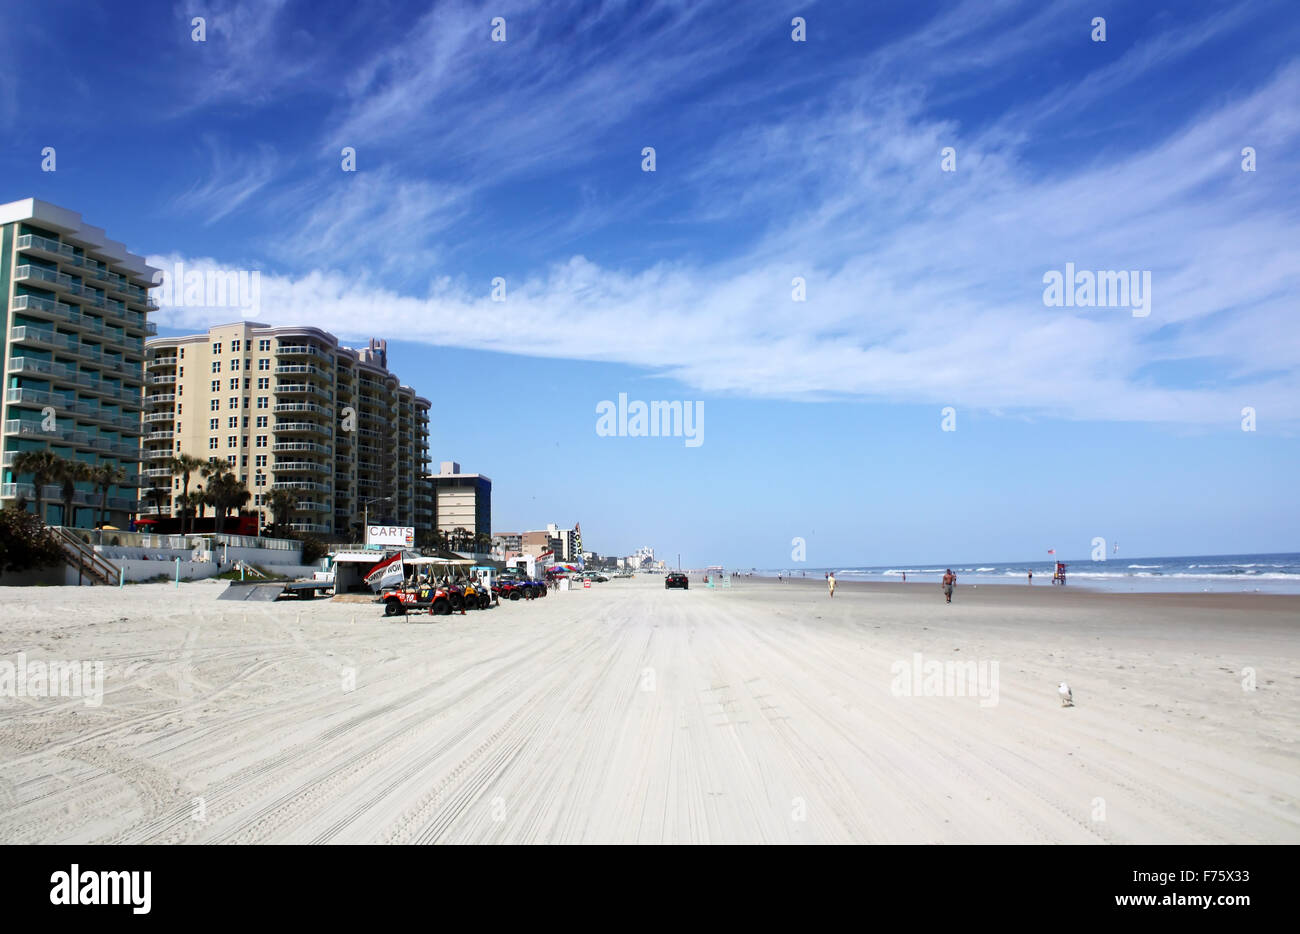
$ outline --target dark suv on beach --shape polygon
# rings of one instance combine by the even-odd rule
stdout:
[[[665,579],[665,589],[670,589],[676,587],[683,589],[689,589],[689,582],[687,576],[681,573],[671,573]]]

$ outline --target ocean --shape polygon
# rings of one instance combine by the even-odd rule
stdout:
[[[1248,592],[1300,594],[1300,553],[1129,558],[1113,555],[1102,561],[1063,558],[1066,564],[1067,586],[1123,592]],[[832,570],[840,581],[857,580],[899,582],[906,573],[907,583],[937,583],[948,566],[957,574],[959,585],[1026,585],[1028,571],[1033,570],[1033,586],[1051,586],[1055,558],[1040,561],[944,563],[924,563],[885,566],[799,567],[751,571],[756,575],[819,578]]]

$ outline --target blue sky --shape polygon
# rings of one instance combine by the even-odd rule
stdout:
[[[71,208],[154,262],[260,271],[262,321],[322,325],[350,341],[387,336],[393,369],[435,403],[431,455],[492,476],[497,531],[581,522],[588,547],[620,554],[646,543],[690,565],[790,566],[791,539],[806,538],[809,566],[1041,558],[1048,547],[1079,558],[1100,535],[1132,556],[1300,550],[1298,316],[1300,273],[1300,17],[1293,3],[981,1],[965,3],[328,3],[42,4],[24,12],[24,29],[0,34],[1,201],[34,196]],[[595,406],[622,393],[634,400],[703,401],[704,444],[688,448],[681,438],[598,437]],[[1080,269],[1149,271],[1153,288],[1148,316],[1118,307],[1047,307],[1042,276],[1069,263]],[[169,309],[157,319],[164,334],[235,318],[228,310]],[[357,172],[341,171],[342,147],[356,148]],[[491,42],[493,16],[506,18],[506,42]],[[192,41],[192,16],[206,18],[206,42]],[[45,146],[57,150],[56,172],[40,171]],[[791,41],[793,17],[805,18],[807,42]],[[656,148],[656,172],[642,172],[643,147]],[[506,301],[490,300],[492,278],[505,279]],[[956,431],[941,430],[943,407],[956,409]],[[1257,431],[1242,431],[1242,408],[1255,409]],[[1096,16],[1106,18],[1106,42],[1091,41]],[[805,280],[807,301],[791,300],[793,278]],[[1255,150],[1256,171],[1242,172],[1243,147]],[[953,147],[956,171],[942,171],[943,148]]]

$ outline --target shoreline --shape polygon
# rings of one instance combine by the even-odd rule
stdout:
[[[991,585],[964,584],[959,580],[954,591],[953,605],[963,600],[977,601],[983,606],[1002,598],[1023,605],[1056,605],[1085,606],[1088,601],[1099,600],[1138,607],[1191,606],[1231,609],[1255,609],[1289,613],[1300,628],[1300,603],[1295,595],[1259,592],[1143,591],[1134,592],[1088,588],[1071,584],[1056,586],[1046,582],[1042,585],[1000,583]],[[861,581],[837,578],[837,595],[846,592],[901,594],[914,592],[929,593],[942,605],[943,599],[939,584],[927,582]],[[790,578],[732,577],[732,589],[751,586],[814,588],[825,594],[827,588],[824,579]],[[697,576],[691,576],[691,587],[704,587]]]

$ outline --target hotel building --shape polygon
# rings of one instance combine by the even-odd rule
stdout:
[[[435,499],[435,513],[437,530],[449,535],[460,527],[473,535],[483,534],[491,537],[491,498],[492,482],[490,478],[479,474],[462,473],[457,462],[440,462],[440,473],[428,477]]]
[[[31,476],[16,476],[11,466],[20,451],[44,449],[90,465],[111,464],[124,470],[128,479],[108,490],[108,523],[125,529],[135,509],[146,338],[157,330],[147,316],[156,306],[147,295],[156,271],[98,228],[85,224],[79,214],[33,198],[0,205],[0,306],[4,313],[3,380],[0,501],[35,500]],[[78,483],[71,521],[61,515],[62,487],[50,484],[42,492],[46,520],[89,527],[99,521],[100,494],[90,483]]]
[[[287,490],[297,495],[294,529],[343,540],[361,541],[367,509],[370,521],[431,530],[434,520],[432,493],[427,483],[429,402],[387,369],[386,341],[373,339],[361,350],[342,346],[334,335],[314,327],[278,327],[246,321],[213,327],[205,333],[149,340],[146,365],[152,393],[145,398],[145,447],[142,453],[141,513],[169,512],[183,485],[164,464],[180,451],[204,459],[225,458],[253,496],[250,507],[260,512],[263,524],[273,520],[267,497],[274,490]]]

